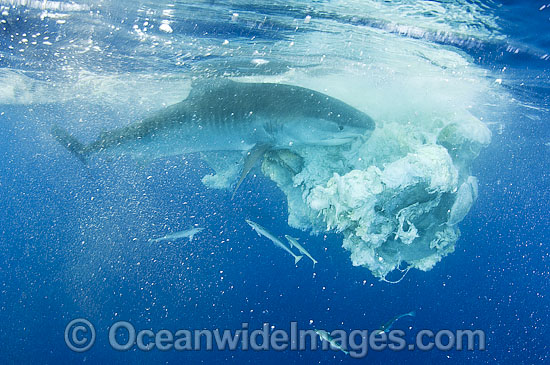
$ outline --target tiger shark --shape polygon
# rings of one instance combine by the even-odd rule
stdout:
[[[54,126],[51,134],[66,148],[86,164],[95,155],[111,157],[130,156],[138,160],[150,161],[159,158],[198,152],[206,153],[211,152],[225,153],[238,152],[242,154],[242,173],[236,187],[240,185],[248,173],[267,150],[292,149],[302,146],[336,146],[346,144],[359,138],[368,139],[375,127],[374,121],[366,114],[340,100],[310,89],[286,84],[238,82],[226,79],[195,81],[187,98],[179,103],[167,107],[141,121],[119,128],[102,132],[96,140],[88,144],[83,144],[62,127]]]

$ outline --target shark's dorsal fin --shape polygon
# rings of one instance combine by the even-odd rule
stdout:
[[[258,160],[262,158],[265,153],[269,150],[271,146],[266,144],[257,144],[251,149],[245,159],[242,172],[238,182],[231,197],[232,200],[234,197],[236,192],[250,171],[254,166]]]
[[[208,92],[212,90],[219,90],[219,88],[229,85],[236,82],[229,79],[223,78],[198,78],[191,81],[191,89],[186,99],[193,99],[200,98]]]

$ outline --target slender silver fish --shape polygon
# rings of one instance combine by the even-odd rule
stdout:
[[[347,355],[350,353],[335,341],[335,340],[327,331],[323,330],[319,330],[315,329],[315,331],[319,336],[322,340],[329,342],[331,346],[342,351],[343,352]]]
[[[303,256],[299,256],[295,254],[282,242],[276,237],[260,225],[250,220],[246,219],[246,221],[258,234],[267,238],[273,242],[277,247],[281,248],[293,256],[295,261],[295,264],[297,264]]]
[[[171,233],[170,233],[162,237],[153,239],[149,239],[149,242],[172,241],[184,238],[189,238],[189,242],[193,240],[194,235],[204,230],[204,228],[198,227],[191,227],[187,230]]]
[[[285,237],[289,243],[291,247],[296,247],[301,253],[305,255],[313,261],[313,266],[318,263],[310,254],[298,241],[298,239],[293,237],[289,235],[285,235]]]
[[[406,316],[410,316],[412,317],[416,316],[416,311],[412,311],[407,313],[399,315],[398,315],[394,317],[382,325],[375,333],[380,334],[384,332],[389,332],[396,321]]]
[[[270,149],[291,149],[297,146],[310,145],[321,145],[332,146],[345,144],[359,138],[368,139],[376,125],[368,115],[337,99],[310,89],[285,84],[236,82],[226,79],[195,82],[189,95],[184,101],[170,106],[143,120],[125,127],[101,133],[98,139],[88,144],[83,144],[61,127],[52,127],[52,135],[65,147],[86,164],[93,155],[104,155],[114,157],[128,155],[140,160],[152,160],[156,158],[198,152],[224,152],[237,151],[245,155],[240,183],[256,162]]]

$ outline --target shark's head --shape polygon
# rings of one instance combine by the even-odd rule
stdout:
[[[311,145],[333,146],[345,144],[353,141],[359,138],[367,140],[370,136],[375,127],[374,121],[366,114],[338,100],[324,96],[323,104],[320,102],[305,106],[301,112],[292,123],[288,123],[284,125],[284,139],[291,143]]]
[[[315,333],[322,339],[328,341],[330,341],[330,335],[327,331],[320,329],[314,329]]]
[[[283,128],[282,134],[278,137],[281,144],[295,145],[310,145],[335,146],[348,143],[358,138],[367,138],[371,134],[367,129],[359,127],[347,125],[324,119],[320,119],[304,118],[294,123],[285,125]]]
[[[252,228],[259,234],[260,234],[260,228],[257,223],[254,222],[247,219],[245,219],[246,223]]]

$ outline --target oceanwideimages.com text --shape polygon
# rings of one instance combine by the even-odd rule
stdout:
[[[251,329],[248,323],[243,322],[240,329],[181,329],[175,330],[163,329],[157,330],[136,328],[131,322],[119,321],[110,326],[105,338],[113,349],[119,351],[139,350],[144,351],[229,351],[310,351],[327,350],[340,351],[354,358],[363,358],[371,351],[415,351],[486,350],[485,333],[481,330],[450,330],[444,329],[436,331],[424,329],[415,333],[414,342],[407,342],[405,331],[396,329],[386,332],[378,330],[371,331],[358,329],[349,331],[337,330],[300,329],[297,322],[291,322],[289,328],[285,329],[276,328],[265,322],[261,328]],[[94,344],[97,336],[94,326],[87,319],[75,319],[65,327],[65,342],[70,349],[76,352],[88,351]]]

